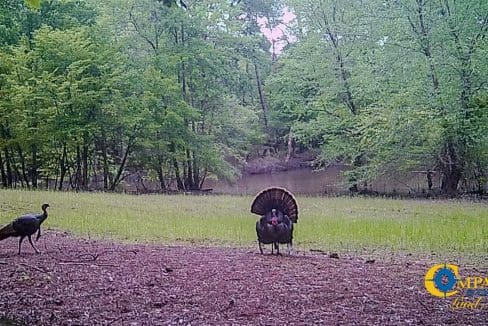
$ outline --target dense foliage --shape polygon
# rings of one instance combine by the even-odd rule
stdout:
[[[263,36],[257,33],[256,13],[245,17],[246,10],[251,11],[252,7],[225,1],[131,1],[124,3],[117,1],[98,2],[42,0],[39,8],[29,0],[29,8],[21,1],[10,0],[1,7],[1,44],[0,161],[1,180],[4,187],[22,186],[36,188],[42,180],[46,187],[115,190],[123,179],[136,173],[158,180],[162,190],[166,190],[171,180],[179,190],[200,189],[207,175],[228,179],[236,178],[238,170],[227,161],[242,162],[252,143],[258,143],[261,136],[259,117],[261,109],[255,82],[260,70],[270,66]]]
[[[488,2],[475,0],[462,1],[446,0],[366,1],[316,0],[294,1],[286,1],[296,14],[295,29],[298,40],[282,57],[268,83],[272,112],[287,127],[282,133],[288,133],[304,144],[321,148],[320,162],[327,165],[338,160],[350,163],[349,182],[352,190],[380,175],[415,170],[439,174],[442,180],[441,191],[445,193],[455,193],[462,179],[466,189],[482,190],[488,179],[488,109],[486,103],[488,92],[488,45],[487,41],[488,17]]]
[[[443,193],[455,193],[461,185],[467,190],[484,190],[488,176],[488,2],[479,0],[345,1],[341,0],[183,1],[5,0],[0,6],[0,180],[3,187],[37,187],[116,190],[124,178],[146,178],[157,180],[162,190],[170,188],[185,190],[201,189],[206,177],[234,180],[246,158],[263,148],[272,147],[291,156],[296,148],[318,151],[317,164],[324,165],[340,162],[350,164],[346,179],[353,191],[379,176],[417,170],[440,174]],[[285,29],[296,38],[278,57],[269,54],[270,43],[260,31],[258,23],[264,17],[271,27],[279,24],[284,6],[297,16]]]

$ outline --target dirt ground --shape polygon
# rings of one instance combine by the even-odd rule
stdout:
[[[44,252],[36,256],[26,240],[23,246],[24,254],[17,256],[17,238],[0,241],[0,325],[230,325],[462,325],[488,325],[488,306],[476,311],[463,310],[453,311],[450,306],[452,300],[432,297],[424,289],[423,278],[428,268],[439,261],[419,261],[400,257],[389,262],[379,260],[372,262],[360,257],[346,257],[332,258],[321,253],[297,251],[291,256],[260,255],[257,248],[213,248],[128,244],[81,239],[47,230],[37,245]],[[475,273],[488,275],[487,269]]]

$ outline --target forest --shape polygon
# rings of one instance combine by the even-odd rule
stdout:
[[[247,160],[265,153],[290,156],[301,151],[314,152],[316,169],[339,163],[349,167],[344,177],[349,189],[356,190],[375,178],[415,170],[439,173],[441,180],[440,192],[450,195],[459,192],[486,192],[488,174],[488,2],[483,0],[265,0],[261,1],[241,0],[129,0],[2,0],[0,7],[0,185],[5,188],[98,190],[117,191],[121,183],[133,174],[143,172],[146,178],[157,182],[161,191],[168,191],[172,183],[177,190],[200,190],[207,177],[235,181]],[[279,30],[278,36],[265,36],[266,31]]]

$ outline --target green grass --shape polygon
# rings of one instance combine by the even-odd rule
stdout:
[[[112,239],[134,242],[187,243],[224,246],[254,246],[256,242],[254,226],[257,216],[249,213],[252,196],[211,196],[155,195],[134,196],[119,194],[0,190],[0,223],[4,224],[25,212],[40,211],[40,203],[47,202],[51,205],[49,218],[46,223],[47,227],[71,232],[78,235],[106,239]],[[300,215],[295,234],[295,245],[302,249],[316,248],[331,251],[382,251],[428,253],[433,252],[457,256],[466,254],[486,257],[488,253],[488,204],[482,203],[451,201],[431,201],[352,198],[326,198],[298,196]]]

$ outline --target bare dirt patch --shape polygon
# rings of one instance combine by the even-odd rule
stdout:
[[[485,325],[488,315],[488,307],[477,311],[452,311],[449,304],[453,301],[434,298],[424,290],[423,279],[426,270],[437,261],[409,261],[401,257],[391,262],[368,261],[360,257],[344,257],[334,258],[318,253],[298,252],[291,256],[260,255],[257,249],[229,248],[212,248],[129,244],[79,239],[59,233],[46,232],[39,242],[43,253],[35,255],[27,242],[23,246],[24,252],[20,257],[16,253],[17,239],[10,239],[0,242],[0,326],[8,320],[27,325],[209,325],[287,325],[345,325],[349,324],[362,325]]]

